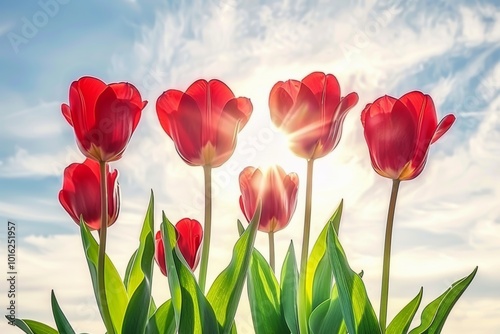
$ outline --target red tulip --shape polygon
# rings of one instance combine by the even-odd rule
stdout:
[[[287,175],[281,167],[276,166],[269,169],[264,173],[259,169],[252,167],[246,167],[240,174],[239,179],[241,194],[239,201],[241,209],[248,221],[252,219],[260,199],[262,204],[261,215],[259,223],[259,230],[267,233],[278,231],[286,227],[289,223],[297,205],[298,177],[296,173],[291,173]]]
[[[275,84],[270,92],[269,103],[271,118],[274,124],[291,136],[290,149],[297,155],[303,158],[310,159],[320,158],[331,152],[339,143],[342,131],[343,122],[347,113],[358,101],[358,96],[354,91],[345,97],[341,97],[339,84],[335,76],[318,72],[313,72],[300,81],[295,80],[281,81]]]
[[[80,222],[80,215],[91,230],[95,230],[100,229],[101,223],[100,167],[98,163],[91,159],[87,159],[82,163],[74,163],[68,166],[64,172],[63,186],[59,193],[59,200],[64,208],[78,225]],[[108,198],[108,226],[112,225],[118,217],[120,206],[120,200],[119,187],[117,182],[118,170],[109,171],[109,166],[106,167]]]
[[[455,116],[451,114],[445,116],[438,125],[435,108],[431,97],[418,91],[412,91],[397,99],[387,95],[379,98],[373,103],[366,106],[362,112],[361,119],[364,129],[364,135],[369,149],[372,165],[375,171],[382,176],[393,179],[410,180],[418,176],[422,171],[425,165],[430,145],[438,140],[451,127],[455,120]]]
[[[177,232],[177,245],[182,255],[192,270],[195,270],[199,262],[200,258],[199,250],[203,237],[203,232],[201,224],[197,220],[186,218],[179,220],[175,227]],[[161,231],[157,231],[155,239],[155,259],[162,273],[166,276],[167,274],[165,259],[165,253]]]
[[[71,84],[69,94],[69,105],[65,104],[61,106],[62,112],[67,121],[74,129],[79,149],[85,156],[98,161],[114,161],[119,159],[123,153],[140,119],[142,110],[146,105],[148,101],[142,101],[140,93],[132,84],[123,82],[119,83],[106,84],[97,78],[91,77],[83,77]]]
[[[231,90],[222,82],[218,80],[198,80],[191,85],[185,93],[177,90],[167,90],[157,100],[156,108],[160,123],[164,130],[174,142],[177,151],[183,160],[189,165],[218,167],[228,160],[233,153],[236,145],[237,135],[246,124],[252,112],[253,108],[250,99],[242,97],[236,98]]]

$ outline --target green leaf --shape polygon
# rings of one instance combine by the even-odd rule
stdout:
[[[299,281],[298,308],[300,330],[305,334],[309,331],[308,325],[308,320],[312,310],[318,305],[324,301],[329,299],[333,281],[333,275],[330,262],[327,255],[327,232],[330,225],[334,226],[337,232],[339,228],[343,205],[343,201],[341,201],[338,207],[324,227],[314,245],[308,259],[306,267],[306,275],[300,274]]]
[[[175,247],[176,243],[176,233],[175,229],[166,216],[164,212],[162,212],[162,223],[160,226],[165,252],[165,258],[166,268],[168,275],[169,288],[171,297],[171,301],[174,312],[175,326],[175,332],[178,331],[180,323],[182,306],[182,293],[181,286],[177,272],[172,251]]]
[[[422,287],[416,297],[407,304],[395,317],[391,322],[387,328],[386,334],[404,334],[408,333],[409,328],[414,317],[417,311],[420,304],[423,292],[423,288]]]
[[[343,317],[340,302],[338,296],[338,290],[336,284],[332,289],[332,291],[330,299],[325,301],[315,308],[312,312],[309,319],[309,324],[312,334],[341,334],[347,333],[347,329]]]
[[[135,290],[127,306],[122,328],[122,333],[124,334],[143,333],[147,324],[148,317],[149,313],[149,308],[150,302],[148,293],[152,290],[149,284],[144,279],[139,286]]]
[[[240,236],[244,233],[245,229],[242,224],[240,220],[238,218],[237,222],[237,226],[239,235]]]
[[[165,247],[165,252],[171,253],[166,256],[169,261],[173,260],[174,267],[173,269],[177,274],[180,286],[182,299],[179,326],[179,333],[213,333],[215,334],[219,332],[219,326],[214,311],[201,291],[193,274],[178,248],[173,242],[172,237],[176,238],[176,229],[168,220],[162,224],[162,229],[168,234],[163,237],[169,243]],[[169,268],[168,275],[172,273]],[[170,262],[167,267],[170,268]]]
[[[51,300],[53,316],[56,323],[57,328],[60,333],[70,334],[75,332],[64,314],[59,305],[56,298],[53,289],[51,292]]]
[[[207,298],[214,310],[218,321],[222,329],[222,333],[230,333],[245,281],[252,253],[261,210],[261,205],[259,204],[255,214],[249,226],[237,241],[233,249],[231,262],[215,280],[207,294]]]
[[[328,254],[331,262],[336,283],[342,314],[349,333],[354,334],[358,333],[362,334],[367,333],[373,334],[382,333],[376,316],[370,301],[367,295],[366,289],[362,280],[349,266],[346,256],[332,225],[328,228],[327,238]]]
[[[41,323],[37,321],[26,319],[15,319],[14,322],[15,325],[22,330],[27,334],[59,334],[59,332],[55,329],[45,324]],[[9,321],[11,320],[7,318]]]
[[[125,274],[123,282],[126,287],[128,286],[130,280],[130,276],[132,273],[132,268],[136,260],[138,249],[136,249],[129,260],[129,261],[127,265]]]
[[[252,317],[255,333],[260,334],[289,333],[287,325],[281,312],[280,295],[280,287],[276,278],[270,266],[261,253],[254,249],[252,255],[247,280],[247,288]]]
[[[155,248],[154,239],[154,196],[152,190],[149,203],[139,240],[139,246],[131,259],[127,268],[128,275],[124,279],[127,292],[130,298],[125,314],[123,322],[123,334],[129,333],[131,334],[144,332],[150,313],[149,307],[151,306],[151,291],[153,268],[153,261]]]
[[[128,296],[123,283],[115,267],[107,255],[105,256],[105,271],[104,275],[106,291],[111,319],[117,333],[121,333],[122,325],[125,312],[128,302]],[[80,228],[83,246],[90,272],[95,296],[98,303],[99,309],[102,315],[102,310],[99,301],[99,297],[97,279],[98,253],[99,246],[82,219],[80,222]]]
[[[283,264],[281,272],[281,279],[280,284],[281,288],[280,299],[281,306],[284,318],[289,329],[292,334],[298,334],[299,332],[298,318],[297,301],[297,292],[299,277],[294,250],[293,241],[291,241],[286,255]]]
[[[148,322],[146,329],[146,334],[175,334],[175,326],[174,311],[172,305],[171,300],[169,299],[157,309],[155,313],[151,316]]]
[[[440,333],[451,310],[460,297],[472,281],[476,274],[478,267],[476,267],[471,274],[457,281],[441,295],[424,308],[421,315],[421,324],[417,327],[410,331],[410,334],[421,334],[419,333],[431,334]]]

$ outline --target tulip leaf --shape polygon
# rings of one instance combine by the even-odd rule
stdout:
[[[349,266],[345,253],[337,237],[333,224],[329,226],[327,236],[328,255],[330,259],[338,291],[338,297],[340,302],[341,310],[348,332],[352,334],[361,333],[369,333],[373,334],[382,333],[376,316],[368,296],[363,282],[359,275],[354,272]]]
[[[74,334],[75,332],[64,314],[58,303],[53,290],[51,292],[51,300],[53,316],[56,323],[57,328],[60,333]]]
[[[331,224],[338,233],[340,225],[340,221],[343,205],[343,201],[341,201],[338,207],[324,227],[314,245],[308,259],[306,266],[306,275],[300,274],[299,279],[298,308],[300,332],[306,334],[309,332],[308,323],[309,316],[313,308],[313,301],[315,307],[324,301],[329,299],[333,281],[333,275],[331,265],[327,255],[327,230]]]
[[[150,303],[148,292],[151,289],[146,280],[143,280],[140,284],[135,290],[128,303],[123,323],[122,330],[122,334],[131,333],[140,333],[144,332],[146,326],[149,313],[149,309]],[[144,297],[147,296],[147,299]]]
[[[247,289],[254,329],[256,334],[273,333],[285,333],[289,332],[287,325],[281,311],[280,296],[280,287],[276,278],[269,264],[258,250],[254,249],[253,251],[247,278]]]
[[[330,225],[334,227],[336,233],[338,233],[343,207],[343,202],[342,200],[338,207],[326,224],[314,245],[307,264],[306,287],[307,287],[308,299],[311,303],[311,309],[314,309],[318,305],[326,300],[330,299],[330,295],[332,290],[333,276],[331,264],[327,252],[327,232]]]
[[[238,218],[237,222],[237,226],[239,235],[240,236],[244,233],[245,229],[242,224],[240,220]]]
[[[15,319],[14,322],[15,326],[22,330],[24,333],[29,334],[59,334],[59,332],[55,329],[47,325],[37,321],[26,319]],[[11,320],[6,315],[6,317],[10,322]]]
[[[297,301],[297,292],[299,276],[296,261],[293,241],[291,241],[282,266],[280,286],[281,286],[280,301],[284,318],[289,329],[292,334],[298,334],[299,332],[298,318]]]
[[[127,268],[127,273],[124,280],[126,289],[130,299],[125,314],[122,333],[140,333],[144,332],[150,313],[150,307],[152,307],[151,289],[153,269],[153,260],[155,248],[154,239],[154,195],[152,191],[146,215],[140,235],[138,248],[132,257]]]
[[[175,247],[176,243],[176,236],[175,227],[172,231],[171,226],[173,226],[166,216],[164,212],[162,212],[162,223],[160,226],[165,252],[165,262],[168,275],[167,276],[169,284],[169,288],[171,297],[171,304],[174,312],[175,328],[174,332],[178,332],[181,317],[182,303],[182,293],[181,286],[177,272],[172,251]]]
[[[422,334],[420,333],[431,334],[440,333],[451,310],[460,297],[472,281],[476,274],[478,267],[476,267],[471,274],[453,283],[452,286],[436,299],[426,306],[422,312],[421,317],[421,324],[417,327],[411,330],[409,334]]]
[[[309,324],[312,334],[347,334],[347,329],[343,317],[339,298],[338,297],[338,289],[336,285],[332,289],[332,291],[330,299],[323,302],[314,309],[311,314],[309,320]]]
[[[150,317],[146,329],[146,334],[175,334],[175,325],[174,312],[171,301],[170,299],[157,308],[153,315]]]
[[[260,217],[261,207],[259,203],[255,214],[249,226],[240,237],[233,248],[232,258],[229,264],[219,275],[215,280],[207,294],[207,298],[212,306],[223,333],[230,333],[243,288],[252,254],[256,233]]]
[[[139,250],[137,249],[136,249],[129,260],[128,264],[127,265],[125,274],[123,282],[126,287],[128,286],[130,278],[131,273],[132,275],[132,270],[133,266],[136,261],[137,254]]]
[[[391,322],[387,328],[386,334],[407,334],[412,321],[417,311],[421,301],[423,292],[422,287],[417,295],[417,296],[408,303],[395,317]]]
[[[124,285],[114,265],[107,255],[105,257],[105,268],[104,277],[109,311],[113,325],[117,333],[121,333],[122,325],[128,301],[128,296]],[[82,219],[80,222],[80,227],[83,246],[90,272],[95,296],[98,303],[99,309],[102,315],[102,306],[99,302],[99,294],[97,280],[98,254],[99,246],[86,225]]]
[[[173,261],[173,267],[167,262],[167,272],[169,277],[174,272],[176,272],[180,288],[181,298],[181,304],[179,328],[179,333],[219,333],[219,326],[214,311],[201,291],[191,270],[182,255],[178,247],[175,247],[176,231],[174,226],[166,218],[161,227],[164,242],[166,257],[167,261]]]

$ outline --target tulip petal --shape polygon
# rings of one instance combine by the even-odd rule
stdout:
[[[319,103],[324,104],[327,108],[329,104],[333,105],[333,109],[334,110],[330,109],[330,113],[325,114],[332,116],[336,106],[340,100],[340,86],[336,77],[330,74],[326,75],[322,72],[313,72],[305,77],[302,81],[302,84],[306,85],[314,95]]]
[[[87,76],[73,82],[70,87],[69,100],[69,104],[71,112],[71,118],[77,139],[81,143],[85,138],[86,133],[94,127],[96,122],[95,117],[95,109],[97,100],[100,95],[106,88],[106,84],[97,78]],[[84,150],[88,150],[90,146],[90,143],[86,143],[82,145]]]
[[[214,159],[211,163],[212,167],[218,167],[227,161],[234,152],[237,142],[237,134],[246,124],[252,112],[252,104],[248,98],[234,98],[227,102],[221,115],[220,116],[216,131],[214,131],[217,137],[213,144],[214,144],[216,152]]]
[[[158,231],[155,236],[155,251],[154,256],[155,260],[163,275],[167,276],[166,264],[165,259],[165,252],[161,231]]]
[[[368,107],[363,110],[364,118],[364,133],[370,152],[373,168],[382,175],[395,179],[399,178],[400,174],[412,157],[416,145],[417,127],[417,120],[415,114],[408,111],[405,105],[392,97],[385,96],[378,99]]]
[[[163,129],[167,134],[170,138],[174,139],[172,136],[172,120],[170,114],[174,113],[178,111],[180,102],[184,93],[180,91],[176,90],[167,90],[157,99],[156,108],[158,117],[161,125]]]
[[[332,119],[329,130],[326,135],[324,134],[320,142],[322,145],[322,150],[318,150],[314,155],[313,158],[319,158],[324,156],[336,148],[341,139],[342,133],[343,124],[348,112],[357,104],[359,98],[357,93],[353,92],[342,98],[337,106]]]
[[[113,161],[119,159],[123,153],[129,141],[141,115],[141,109],[135,104],[128,100],[118,98],[112,86],[108,86],[99,97],[96,103],[96,123],[94,128],[89,133],[88,139],[99,149],[101,161]]]
[[[432,138],[431,143],[431,144],[437,141],[443,135],[449,130],[454,123],[456,119],[455,115],[449,114],[448,114],[441,120]]]
[[[429,129],[435,129],[437,123],[437,119],[434,104],[430,96],[419,91],[413,91],[403,95],[399,100],[406,106],[409,111],[414,113],[419,120],[419,124],[421,124],[422,128]],[[426,139],[427,135],[423,135]]]
[[[262,174],[260,170],[250,166],[247,167],[240,173],[239,178],[240,192],[241,190],[242,197],[240,206],[244,209],[244,214],[248,221],[251,221],[255,212],[257,204],[258,194],[255,190],[260,186],[262,178]]]
[[[248,217],[247,214],[247,208],[246,210],[243,200],[243,198],[240,194],[239,201],[240,208],[244,215],[247,220],[247,221],[251,221],[251,217]]]
[[[298,178],[295,173],[287,174],[280,166],[275,166],[263,172],[259,169],[252,167],[245,168],[240,174],[240,188],[241,192],[240,201],[240,207],[249,222],[254,215],[258,201],[262,203],[262,210],[259,223],[259,230],[265,232],[275,232],[285,228],[288,224],[296,208],[297,200]]]
[[[306,158],[311,158],[315,151],[321,134],[321,130],[323,123],[322,114],[319,103],[309,88],[305,85],[301,85],[297,98],[293,107],[284,123],[284,129],[290,136],[290,147],[293,152],[299,156]]]
[[[109,85],[113,90],[118,100],[124,100],[136,106],[138,110],[142,110],[147,104],[147,101],[143,101],[139,92],[135,86],[129,83],[125,82],[119,83],[113,83]],[[138,124],[141,116],[141,112],[135,113],[135,117],[132,122],[132,131],[136,131],[135,130]]]
[[[183,218],[177,223],[175,227],[178,233],[178,239],[177,244],[186,261],[193,271],[197,267],[199,260],[199,251],[203,236],[203,232],[201,224],[198,221],[187,218]]]
[[[80,164],[76,163],[72,164],[65,169],[64,174],[63,187],[59,196],[65,200],[60,202],[66,210],[77,224],[79,224],[80,215],[82,215],[89,228],[95,230],[100,228],[101,208],[99,188],[100,190],[100,184],[99,180],[95,175],[94,170],[99,168],[98,163],[91,160],[87,159],[84,164]]]
[[[404,95],[399,99],[407,108],[411,112],[415,114],[418,120],[417,136],[415,149],[412,165],[419,165],[426,155],[437,125],[437,118],[434,104],[431,97],[419,91],[413,91]]]
[[[269,106],[271,113],[271,119],[274,124],[280,129],[286,121],[288,117],[289,112],[293,106],[294,102],[296,99],[301,85],[300,81],[294,80],[289,80],[286,82],[281,81],[275,84],[272,88],[269,97]]]
[[[101,80],[94,77],[86,76],[78,79],[78,89],[81,96],[84,104],[84,108],[92,112],[95,108],[98,98],[107,87],[107,85]]]
[[[69,105],[65,104],[62,104],[61,106],[61,110],[63,115],[67,121],[72,127],[73,125],[73,123],[71,117],[71,111]]]
[[[117,219],[119,214],[120,208],[120,189],[117,180],[119,174],[117,170],[109,171],[109,166],[107,163],[106,167],[108,199],[108,226],[111,226]]]
[[[193,83],[184,93],[177,91],[167,91],[158,98],[156,108],[161,125],[174,142],[177,150],[183,160],[190,165],[196,165],[217,167],[226,162],[233,153],[236,145],[237,134],[247,123],[253,107],[249,99],[245,98],[234,98],[234,94],[226,84],[216,79],[208,81],[201,79]]]
[[[173,138],[177,151],[183,160],[190,165],[205,165],[205,161],[203,159],[201,149],[203,148],[202,135],[203,119],[197,103],[192,97],[186,94],[183,94],[178,109],[168,115],[170,119],[170,124]]]

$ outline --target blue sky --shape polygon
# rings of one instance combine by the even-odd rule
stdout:
[[[112,165],[121,171],[122,211],[119,220],[110,230],[109,253],[122,274],[134,249],[151,187],[155,191],[158,213],[163,208],[173,222],[187,216],[202,221],[203,213],[199,200],[202,187],[202,169],[186,166],[159,125],[154,108],[156,98],[167,88],[184,89],[197,78],[220,78],[239,96],[251,97],[255,112],[240,136],[238,146],[230,162],[215,171],[214,228],[209,283],[230,259],[227,249],[236,239],[235,218],[244,219],[237,204],[238,193],[237,174],[247,165],[270,165],[277,158],[287,172],[296,171],[305,186],[305,162],[286,150],[286,138],[271,125],[266,99],[273,84],[280,80],[299,79],[316,70],[334,74],[339,80],[344,95],[355,90],[361,99],[346,118],[342,140],[335,152],[316,162],[313,191],[313,238],[342,198],[345,202],[341,239],[354,269],[364,270],[367,287],[374,304],[378,305],[384,223],[391,182],[372,171],[359,117],[363,106],[384,94],[399,96],[415,88],[433,96],[440,117],[454,112],[458,122],[432,148],[425,171],[415,180],[402,183],[394,233],[390,318],[424,286],[424,304],[438,296],[453,281],[464,276],[479,264],[478,276],[452,312],[443,333],[473,332],[492,333],[500,332],[500,242],[500,185],[497,174],[500,166],[500,3],[496,1],[340,1],[334,4],[326,0],[307,1],[219,0],[178,2],[117,0],[107,1],[43,0],[28,2],[1,2],[0,12],[0,221],[14,220],[18,225],[19,257],[19,316],[53,323],[49,309],[51,288],[55,288],[60,304],[79,331],[102,332],[76,226],[56,200],[65,166],[84,159],[74,143],[73,133],[60,113],[60,103],[67,102],[69,83],[83,75],[94,75],[108,82],[127,81],[135,83],[149,104],[122,160]],[[281,263],[290,238],[300,245],[305,190],[300,188],[298,208],[288,228],[277,234],[277,263]],[[154,294],[157,301],[169,298],[166,278],[155,274]],[[249,331],[248,305],[243,302],[238,315],[239,332]],[[257,238],[257,247],[267,254],[266,235]],[[37,23],[35,33],[26,26]],[[5,231],[0,232],[4,246]]]

